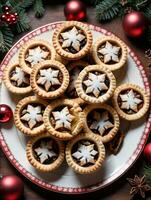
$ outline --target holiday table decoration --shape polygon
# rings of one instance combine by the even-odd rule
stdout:
[[[8,122],[12,119],[13,115],[12,109],[10,108],[11,107],[5,104],[0,104],[0,123],[4,123]]]
[[[22,195],[23,195],[24,187],[22,180],[17,176],[13,175],[8,175],[6,176],[2,176],[4,177],[0,178],[0,198],[3,200],[19,200]]]

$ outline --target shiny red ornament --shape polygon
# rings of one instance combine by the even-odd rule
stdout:
[[[5,123],[11,120],[13,116],[13,113],[11,109],[8,105],[4,104],[0,104],[0,123]]]
[[[0,198],[3,200],[19,200],[22,195],[24,190],[24,186],[22,180],[18,177],[14,175],[8,175],[10,176],[5,176],[0,179]]]
[[[86,17],[86,7],[84,3],[79,0],[73,0],[69,1],[65,6],[64,11],[64,13],[67,21],[68,20],[71,21],[69,20],[81,21],[85,19]]]
[[[144,33],[146,29],[147,25],[147,21],[143,13],[135,11],[134,11],[130,13],[125,15],[124,19],[123,20],[123,28],[126,34],[131,37],[136,38],[141,37]]]
[[[147,161],[151,163],[151,143],[148,143],[145,147],[143,153],[144,157]]]

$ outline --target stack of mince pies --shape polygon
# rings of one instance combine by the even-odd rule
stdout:
[[[24,95],[21,100],[17,103],[14,113],[14,122],[17,129],[22,133],[30,137],[26,149],[27,157],[31,165],[42,172],[50,172],[57,169],[65,161],[76,172],[82,174],[87,174],[92,173],[101,168],[105,159],[105,149],[109,149],[112,153],[116,154],[123,141],[125,133],[120,129],[120,118],[130,121],[137,120],[145,115],[149,107],[149,97],[145,90],[137,85],[129,83],[123,84],[117,87],[114,72],[123,68],[126,64],[128,52],[127,47],[120,39],[114,36],[100,36],[96,42],[93,42],[93,36],[91,31],[87,25],[80,22],[72,21],[60,24],[54,31],[52,41],[33,39],[25,43],[19,51],[18,61],[11,63],[4,69],[3,76],[3,81],[8,90],[16,95]]]

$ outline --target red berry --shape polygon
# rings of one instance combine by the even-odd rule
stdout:
[[[5,13],[11,10],[11,8],[10,7],[6,5],[7,6],[3,6],[2,9],[4,13],[5,11]]]
[[[13,113],[11,109],[8,105],[4,104],[0,104],[0,123],[4,123],[10,121],[12,119],[13,115]]]
[[[2,15],[1,16],[1,20],[4,21],[5,21],[6,17],[6,15],[4,14]]]
[[[18,15],[19,14],[15,12],[14,14],[17,18]]]

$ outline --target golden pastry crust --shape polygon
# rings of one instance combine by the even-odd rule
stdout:
[[[94,172],[101,168],[102,165],[105,158],[105,149],[103,144],[101,140],[95,135],[90,135],[85,133],[81,133],[81,134],[77,136],[70,141],[68,143],[66,147],[66,160],[68,164],[72,169],[78,173],[83,174],[89,174]],[[95,151],[99,152],[98,153],[98,156],[96,160],[95,159],[93,164],[89,166],[82,166],[78,163],[75,160],[73,154],[73,146],[77,143],[81,141],[90,141],[92,144],[96,145],[96,148],[92,155],[96,154]],[[80,151],[81,155],[83,154]],[[92,148],[91,151],[92,153]]]
[[[44,121],[44,124],[48,132],[53,136],[60,140],[69,140],[76,135],[82,130],[84,121],[84,114],[78,104],[71,100],[65,99],[60,99],[54,101],[46,107],[43,117]],[[60,112],[68,118],[64,121],[61,121],[64,119],[60,119],[58,116]],[[58,111],[57,109],[58,107]],[[54,125],[53,123],[54,121]],[[62,129],[63,127],[63,131]]]
[[[39,99],[35,96],[30,96],[25,98],[21,100],[20,100],[16,106],[16,108],[14,114],[14,122],[17,128],[18,129],[24,134],[28,136],[38,136],[36,135],[40,134],[45,131],[45,127],[42,119],[41,120],[41,124],[39,126],[35,127],[34,126],[30,128],[30,125],[26,126],[21,119],[21,115],[24,115],[25,118],[25,114],[27,114],[27,112],[24,114],[22,114],[22,113],[24,109],[28,110],[28,108],[25,108],[29,105],[34,105],[41,106],[40,108],[41,109],[40,116],[42,118],[43,115],[42,108],[41,108],[42,106],[44,110],[47,104],[46,102],[40,99]],[[29,119],[25,119],[23,120],[27,122],[26,123],[31,120],[32,122],[32,116],[29,121]],[[33,110],[33,107],[32,107],[30,108],[28,113]],[[34,119],[36,120],[36,123],[38,123],[38,120]],[[29,113],[28,116],[26,117],[29,117]],[[39,120],[40,122],[40,119]]]
[[[74,21],[67,21],[69,22],[65,22],[58,27],[54,32],[52,40],[54,48],[56,49],[57,53],[63,57],[64,58],[68,60],[76,60],[81,58],[85,56],[90,50],[92,43],[92,36],[91,32],[86,24],[80,22]],[[68,52],[63,49],[60,44],[59,39],[61,33],[65,32],[73,27],[75,27],[80,30],[82,30],[83,33],[86,38],[86,43],[83,48],[76,53]]]
[[[30,80],[31,86],[34,92],[39,96],[43,98],[52,99],[56,98],[62,95],[67,88],[69,84],[69,75],[68,71],[65,67],[64,65],[57,61],[51,60],[46,60],[48,61],[43,61],[43,62],[36,65],[32,70]],[[47,71],[47,73],[43,74],[41,74],[41,72],[45,72],[46,69]],[[42,83],[38,82],[40,79],[40,78],[42,79]],[[51,88],[54,87],[57,86],[57,88],[54,88],[52,91]],[[49,85],[48,89],[47,87],[47,82]],[[59,80],[59,75],[60,77],[61,80]],[[49,72],[48,71],[48,70],[52,70]],[[43,88],[40,86],[44,86]],[[49,78],[52,77],[51,79]],[[57,85],[56,83],[57,80]],[[57,71],[57,75],[56,73]],[[49,77],[48,75],[49,74]]]
[[[68,72],[69,70],[70,79],[70,83],[65,93],[65,94],[67,97],[68,98],[74,100],[76,103],[81,104],[85,103],[84,100],[77,96],[78,95],[74,93],[76,93],[75,84],[73,87],[73,82],[75,82],[74,78],[73,73],[74,70],[78,70],[77,73],[81,73],[79,72],[83,70],[82,69],[89,65],[88,62],[81,60],[77,60],[79,61],[70,62],[67,66]],[[79,76],[75,74],[75,77]],[[75,96],[77,97],[74,97]]]
[[[92,103],[96,104],[99,103],[103,103],[107,101],[107,100],[113,96],[114,91],[116,87],[116,80],[113,74],[110,70],[103,66],[99,65],[90,65],[86,67],[85,67],[80,73],[77,80],[75,86],[76,84],[76,89],[78,96],[88,103]],[[99,79],[99,84],[103,83],[103,87],[105,84],[106,88],[107,86],[104,81],[107,79],[108,79],[109,84],[107,89],[106,89],[105,93],[101,95],[101,88],[98,89],[98,88],[95,89],[96,84],[93,85],[93,82],[95,82],[98,75],[97,76],[95,79],[91,80],[92,85],[90,86],[94,86],[93,91],[90,92],[96,91],[95,90],[99,92],[99,94],[96,98],[96,96],[92,96],[88,93],[87,95],[85,90],[84,92],[83,83],[85,82],[85,78],[90,74],[92,74],[92,72],[95,73],[95,72],[99,73],[103,75],[105,75],[105,80],[101,81]],[[88,88],[90,85],[87,86],[87,87]]]
[[[127,59],[128,52],[127,47],[118,37],[114,36],[104,36],[100,38],[94,43],[94,44],[91,50],[92,50],[92,56],[94,60],[97,64],[100,64],[106,67],[112,71],[119,69],[126,63]],[[121,51],[121,58],[120,56],[119,62],[116,62],[111,64],[105,63],[100,59],[98,55],[98,51],[99,47],[105,43],[106,42],[111,42],[111,44],[114,44],[118,46],[116,47],[120,47]]]
[[[131,121],[139,119],[144,116],[146,112],[147,112],[149,108],[150,100],[149,93],[148,95],[146,91],[144,91],[146,90],[137,85],[129,83],[124,83],[126,84],[123,84],[117,87],[114,93],[113,99],[113,103],[114,107],[119,115],[120,115],[120,117],[129,121]],[[143,106],[136,112],[131,114],[127,113],[122,109],[120,107],[118,101],[119,96],[121,93],[122,92],[127,90],[136,92],[141,95],[142,101]],[[138,104],[135,105],[138,106],[139,102]],[[135,99],[135,96],[134,97]]]
[[[28,141],[26,148],[26,152],[27,158],[31,165],[38,170],[44,172],[51,172],[55,170],[59,167],[60,167],[60,166],[64,160],[65,155],[64,154],[64,146],[63,142],[56,140],[49,135],[50,134],[45,133],[41,135],[33,138]],[[59,153],[58,151],[58,156],[55,161],[50,164],[44,164],[37,160],[34,155],[33,151],[33,147],[37,141],[38,141],[42,139],[46,139],[44,138],[49,139],[51,140],[49,141],[54,141],[58,147]]]
[[[85,107],[83,111],[85,115],[85,121],[84,128],[85,132],[89,133],[94,135],[95,134],[99,137],[100,137],[103,143],[106,143],[110,141],[114,138],[117,133],[119,129],[120,123],[119,117],[115,109],[114,110],[111,106],[104,104],[100,105],[89,105]],[[91,112],[101,110],[103,111],[102,115],[98,112],[100,116],[99,116],[101,120],[101,116],[103,119],[103,113],[107,112],[107,118],[105,116],[105,122],[108,121],[110,122],[109,118],[110,119],[109,115],[111,115],[112,119],[111,124],[109,124],[109,131],[108,133],[107,131],[105,135],[103,135],[105,132],[108,128],[103,127],[104,129],[104,130],[101,136],[101,131],[99,131],[99,126],[98,128],[96,123],[94,128],[89,128],[92,126],[92,122],[91,124],[88,124],[88,116]],[[93,132],[93,129],[95,128],[95,130],[98,130],[98,133]],[[92,116],[91,119],[92,121]],[[95,120],[97,120],[96,118]],[[106,124],[105,126],[107,126]],[[99,119],[98,120],[99,122]]]
[[[19,63],[23,70],[24,71],[29,74],[31,73],[32,69],[33,66],[38,63],[44,60],[55,60],[56,56],[56,53],[54,49],[47,41],[38,39],[33,39],[29,41],[25,44],[24,45],[21,49],[19,53]],[[34,62],[32,67],[31,61],[27,63],[26,60],[26,55],[29,49],[35,49],[39,47],[40,47],[40,46],[45,48],[45,51],[42,50],[44,58],[43,56],[43,58],[38,60],[35,63]],[[49,54],[47,55],[46,56],[46,51]],[[33,58],[35,55],[35,53],[33,53]],[[38,50],[39,52],[39,49]]]
[[[29,76],[27,81],[27,79],[24,75],[27,73],[23,72],[18,63],[12,63],[8,65],[8,66],[4,68],[3,73],[3,81],[5,85],[9,91],[15,94],[24,94],[28,93],[32,91],[32,89],[30,85],[30,76],[27,74]],[[14,73],[16,69],[16,71],[15,76],[12,76],[11,78],[11,74],[14,70]],[[22,86],[22,84],[24,84],[27,86]],[[17,85],[13,84],[14,81]],[[29,83],[26,82],[29,81]],[[25,81],[26,83],[23,82]]]

